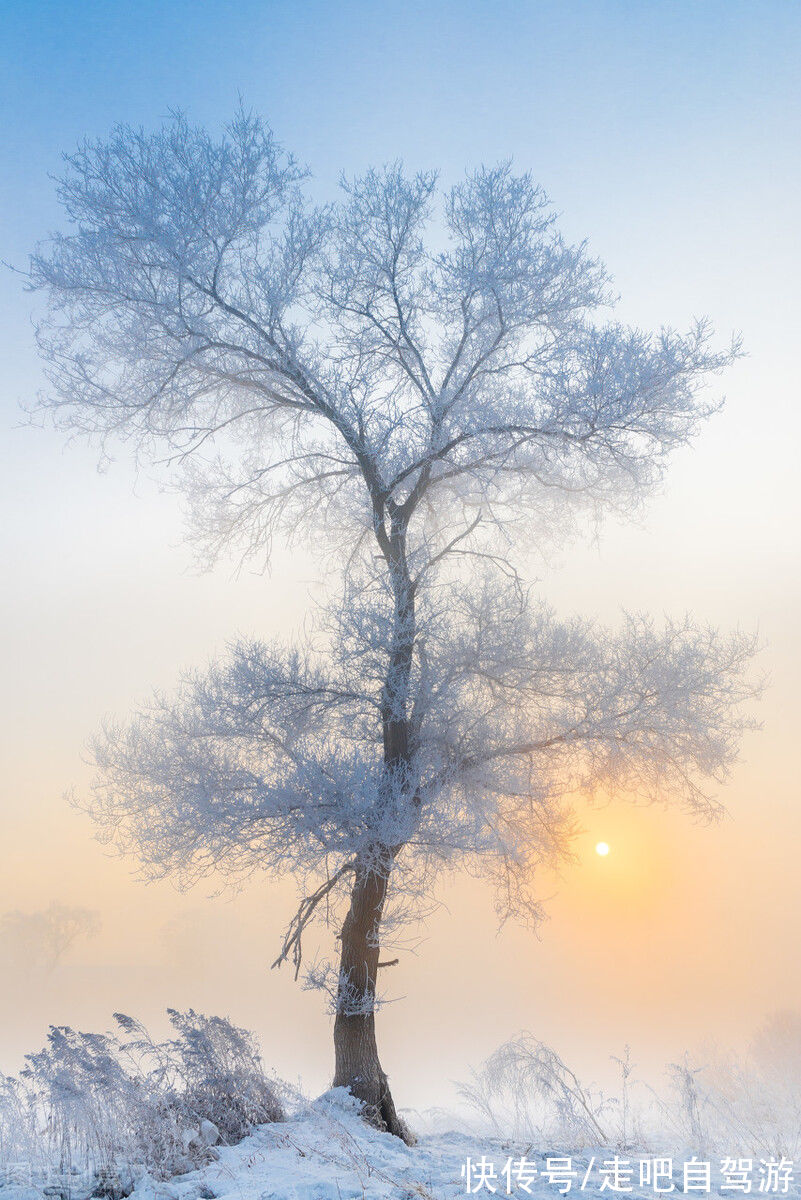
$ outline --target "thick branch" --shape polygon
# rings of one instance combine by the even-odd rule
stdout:
[[[272,968],[279,968],[291,955],[295,969],[295,977],[297,980],[302,962],[302,934],[313,918],[315,912],[320,903],[330,894],[345,875],[355,872],[358,865],[356,861],[351,861],[342,866],[313,893],[303,899],[287,930],[280,954],[272,964]]]

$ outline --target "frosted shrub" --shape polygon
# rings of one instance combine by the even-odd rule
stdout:
[[[497,1049],[459,1091],[484,1126],[501,1136],[530,1141],[544,1149],[575,1149],[604,1146],[624,1152],[657,1148],[715,1158],[736,1155],[760,1159],[798,1159],[801,1154],[801,1016],[781,1013],[764,1025],[747,1056],[725,1055],[711,1048],[697,1062],[688,1054],[680,1061],[668,1065],[660,1088],[635,1079],[628,1046],[623,1057],[611,1057],[620,1070],[620,1094],[605,1094],[586,1085],[552,1048],[524,1033]]]
[[[27,1057],[27,1065],[22,1073],[22,1080],[28,1091],[30,1112],[39,1122],[38,1130],[34,1126],[34,1137],[46,1139],[48,1165],[63,1174],[73,1168],[111,1173],[129,1138],[131,1129],[139,1123],[148,1100],[136,1080],[127,1075],[117,1058],[114,1039],[109,1036],[76,1032],[68,1027],[50,1027],[46,1048]]]
[[[669,1068],[676,1101],[674,1110],[678,1117],[676,1125],[686,1144],[703,1151],[727,1153],[734,1149],[761,1158],[780,1158],[797,1159],[801,1150],[801,1074],[798,1063],[789,1058],[772,1062],[761,1061],[759,1056],[752,1054],[743,1059],[730,1055],[725,1056],[713,1051],[707,1055],[703,1065],[691,1066],[688,1059]]]
[[[609,1103],[601,1093],[587,1089],[554,1050],[527,1034],[523,1034],[496,1050],[473,1077],[471,1082],[460,1089],[462,1096],[496,1132],[538,1142],[550,1140],[573,1147],[607,1144],[610,1138],[601,1123]]]
[[[707,1091],[698,1080],[703,1068],[692,1065],[689,1055],[685,1055],[682,1062],[668,1064],[667,1073],[670,1089],[668,1102],[663,1108],[680,1143],[688,1146],[700,1153],[711,1145],[712,1133],[708,1128],[707,1119],[709,1104]]]
[[[20,1161],[35,1163],[37,1146],[33,1136],[35,1122],[30,1109],[29,1094],[21,1080],[0,1075],[0,1165],[3,1169],[3,1179],[11,1183],[25,1182],[16,1177],[14,1165]]]
[[[161,1090],[189,1127],[198,1128],[205,1119],[217,1127],[222,1141],[232,1143],[242,1139],[255,1125],[283,1120],[284,1112],[278,1093],[279,1085],[265,1076],[255,1040],[251,1034],[222,1017],[207,1017],[190,1010],[185,1013],[167,1010],[177,1037],[162,1045],[153,1043],[143,1025],[121,1014],[114,1015],[122,1031],[132,1038],[122,1046],[124,1052],[148,1077],[160,1079]]]
[[[93,1196],[118,1197],[131,1191],[137,1175],[145,1171],[161,1179],[198,1167],[216,1156],[213,1143],[234,1144],[258,1124],[284,1119],[277,1085],[265,1076],[254,1038],[224,1018],[169,1011],[176,1037],[164,1042],[155,1042],[141,1023],[119,1013],[115,1017],[122,1036],[80,1033],[66,1027],[51,1027],[45,1049],[26,1057],[26,1065],[17,1078],[0,1077],[0,1174],[9,1180],[17,1166],[24,1165],[26,1182],[48,1183],[50,1192],[64,1197]]]

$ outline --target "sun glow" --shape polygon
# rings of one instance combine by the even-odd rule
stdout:
[[[605,857],[609,854],[610,848],[607,842],[601,841],[596,844],[595,849],[596,853],[600,856]]]

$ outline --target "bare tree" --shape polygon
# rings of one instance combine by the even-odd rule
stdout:
[[[344,182],[338,202],[315,208],[303,198],[304,173],[260,120],[241,112],[218,140],[177,116],[154,135],[123,127],[69,156],[59,192],[72,226],[32,258],[31,284],[49,291],[50,309],[39,335],[52,387],[43,405],[65,429],[131,442],[149,459],[165,457],[191,498],[191,530],[205,553],[268,556],[274,536],[309,538],[341,584],[317,630],[297,649],[244,641],[208,673],[186,675],[175,698],[158,697],[126,726],[109,725],[94,744],[98,775],[88,807],[106,838],[140,858],[147,876],[192,880],[209,872],[291,872],[303,895],[277,960],[302,968],[302,937],[313,917],[343,910],[340,962],[312,968],[308,980],[334,993],[335,1084],[350,1086],[375,1124],[403,1135],[377,1051],[374,1025],[381,942],[393,925],[422,915],[438,869],[457,864],[496,878],[501,914],[540,915],[531,889],[536,867],[566,854],[573,825],[569,797],[614,790],[713,814],[709,782],[721,779],[739,747],[751,638],[721,636],[686,619],[659,628],[645,616],[627,615],[619,632],[576,619],[561,621],[533,597],[513,566],[513,550],[545,540],[560,542],[611,506],[630,511],[661,476],[671,449],[687,442],[714,407],[699,391],[738,351],[713,349],[707,324],[651,335],[610,321],[608,276],[583,247],[565,244],[542,190],[507,164],[476,171],[446,190],[432,173],[408,175],[398,163]]]
[[[66,906],[52,902],[46,910],[30,912],[15,910],[4,913],[0,919],[0,962],[5,959],[7,967],[16,967],[27,972],[40,968],[49,973],[53,971],[74,943],[81,938],[96,936],[101,927],[99,914],[91,910]]]

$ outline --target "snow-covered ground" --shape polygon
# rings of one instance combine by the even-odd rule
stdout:
[[[420,1137],[417,1146],[408,1147],[395,1137],[372,1129],[358,1116],[358,1106],[344,1089],[335,1089],[297,1111],[284,1123],[262,1126],[236,1146],[220,1148],[217,1162],[163,1184],[144,1177],[138,1184],[131,1200],[298,1200],[361,1200],[365,1198],[426,1197],[447,1198],[466,1194],[461,1165],[478,1150],[476,1140],[460,1132]],[[496,1149],[498,1161],[507,1159],[497,1143],[483,1143],[480,1153],[490,1154]]]
[[[671,1191],[699,1196],[706,1192],[698,1170],[691,1168],[689,1186],[685,1186],[683,1159],[659,1160],[672,1163],[672,1174],[640,1187],[638,1155],[631,1153],[619,1162],[631,1164],[631,1178],[624,1174],[613,1181],[611,1164],[616,1160],[612,1150],[584,1151],[569,1157],[557,1147],[536,1147],[456,1131],[421,1135],[416,1146],[408,1148],[396,1138],[373,1130],[359,1118],[357,1108],[347,1092],[339,1088],[298,1109],[285,1123],[262,1126],[238,1145],[220,1149],[218,1160],[201,1169],[163,1183],[144,1176],[137,1185],[132,1200],[413,1200],[445,1200],[465,1194],[547,1198],[557,1200],[568,1177],[570,1199],[607,1200],[617,1195],[654,1199]],[[776,1188],[761,1186],[760,1160],[753,1160],[751,1192],[759,1196],[782,1195],[797,1199],[800,1190],[792,1177],[776,1181]],[[711,1191],[728,1198],[744,1194],[745,1188],[723,1188],[718,1161],[712,1165]],[[561,1161],[569,1173],[564,1179],[548,1178],[548,1170]]]

